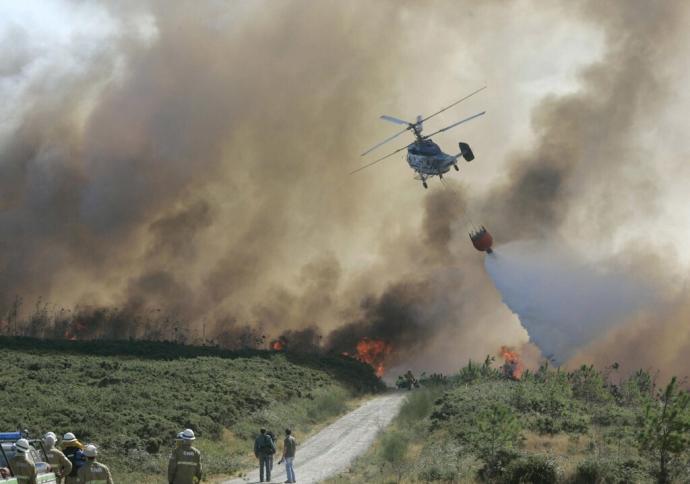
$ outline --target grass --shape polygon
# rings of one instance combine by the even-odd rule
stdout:
[[[0,415],[0,430],[28,429],[35,437],[51,429],[60,434],[71,430],[83,441],[96,443],[102,451],[102,460],[110,467],[119,482],[160,482],[167,465],[167,460],[175,434],[183,428],[192,428],[198,437],[195,444],[202,452],[206,474],[235,475],[253,464],[252,443],[259,426],[270,428],[279,435],[287,425],[302,435],[348,409],[347,402],[364,394],[380,391],[383,386],[370,367],[348,358],[337,356],[279,353],[266,351],[232,351],[152,342],[88,342],[44,341],[25,338],[0,338],[0,363],[4,372],[0,385],[0,406],[9,410]]]

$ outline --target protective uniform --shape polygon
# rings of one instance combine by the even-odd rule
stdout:
[[[69,474],[72,469],[72,464],[68,458],[58,449],[54,447],[56,440],[54,434],[49,433],[44,437],[45,451],[47,462],[50,464],[52,472],[56,475],[56,484],[64,484],[64,476]]]
[[[37,472],[35,464],[30,460],[26,454],[30,448],[27,439],[20,439],[15,443],[15,448],[17,451],[16,455],[9,460],[9,464],[14,475],[17,479],[17,484],[36,484],[37,480]]]
[[[79,484],[113,484],[112,476],[107,466],[94,460],[90,460],[79,469],[78,474]]]
[[[173,450],[169,461],[168,472],[168,482],[171,484],[193,484],[195,476],[200,482],[202,474],[201,455],[200,451],[192,446],[191,443],[195,438],[193,431],[187,428],[182,434],[182,441],[181,445]]]

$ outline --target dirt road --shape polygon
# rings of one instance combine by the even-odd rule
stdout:
[[[345,470],[355,458],[364,453],[372,443],[380,430],[389,424],[398,412],[406,393],[392,393],[371,400],[341,418],[298,446],[295,462],[296,479],[299,484],[316,483]],[[277,465],[280,455],[276,454],[272,483],[283,483],[286,479],[284,465]],[[244,478],[227,481],[223,484],[242,484],[259,482],[258,465],[256,470],[251,472]]]

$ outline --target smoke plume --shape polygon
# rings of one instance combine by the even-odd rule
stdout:
[[[68,35],[45,19],[36,32],[32,23],[58,14],[35,9],[30,23],[10,14],[0,16],[0,46],[12,55],[0,58],[0,92],[4,100],[0,130],[0,328],[9,332],[66,337],[142,337],[213,342],[226,346],[265,345],[282,334],[304,349],[319,346],[338,351],[365,337],[390,340],[392,364],[441,371],[528,340],[526,332],[505,306],[466,237],[465,222],[471,218],[487,226],[498,241],[571,239],[574,245],[604,250],[619,267],[650,275],[654,285],[672,277],[649,256],[661,248],[630,228],[662,218],[669,180],[658,174],[659,168],[676,166],[688,148],[680,134],[652,132],[657,123],[674,127],[674,91],[686,78],[678,59],[687,57],[687,4],[681,1],[652,5],[647,2],[483,3],[343,2],[150,2],[64,2]],[[376,117],[384,113],[409,118],[441,107],[487,82],[486,93],[435,119],[437,128],[487,107],[487,117],[434,139],[450,153],[460,140],[469,142],[478,157],[445,187],[433,183],[425,193],[398,157],[349,177],[363,148],[392,134]],[[668,333],[681,325],[685,295],[666,300]],[[644,307],[625,326],[631,348],[645,335]],[[658,352],[688,350],[689,338],[672,347],[649,348],[650,363]],[[671,356],[662,360],[674,372],[679,360]],[[557,78],[553,90],[534,80]]]

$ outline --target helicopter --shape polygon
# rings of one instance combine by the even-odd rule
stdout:
[[[437,176],[441,179],[452,167],[459,172],[458,161],[461,157],[470,163],[474,158],[474,154],[468,144],[463,142],[459,143],[460,153],[453,155],[444,153],[436,143],[431,140],[432,137],[485,114],[486,111],[475,114],[436,131],[428,135],[422,135],[423,123],[435,116],[455,106],[486,88],[484,86],[459,100],[426,117],[418,115],[415,122],[406,121],[392,116],[382,115],[380,119],[396,124],[407,126],[402,131],[398,132],[375,145],[359,156],[364,156],[408,131],[412,132],[415,137],[415,141],[349,173],[352,174],[360,171],[384,160],[403,150],[407,149],[407,161],[409,165],[415,172],[415,179],[421,180],[424,189],[428,188],[427,179]]]

